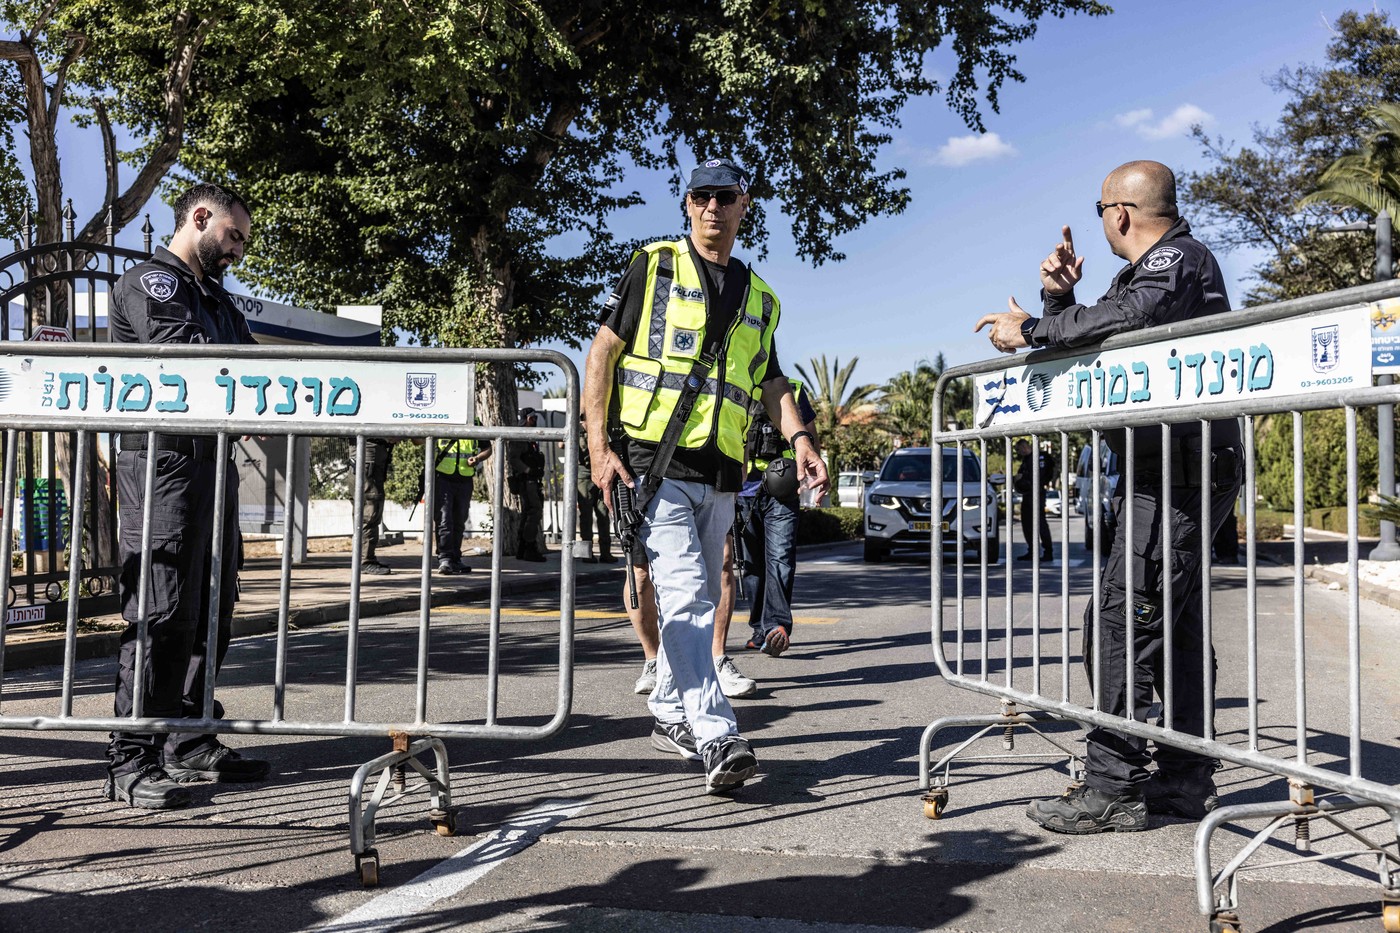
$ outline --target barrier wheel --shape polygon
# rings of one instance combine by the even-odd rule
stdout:
[[[940,788],[931,791],[923,796],[924,814],[927,819],[934,820],[940,819],[942,813],[946,807],[949,799],[949,793],[946,788]]]
[[[1388,933],[1400,933],[1400,904],[1384,904],[1382,910],[1382,921],[1383,929]]]
[[[1238,917],[1233,915],[1218,915],[1211,920],[1210,927],[1211,933],[1242,933],[1242,928]]]
[[[431,820],[437,834],[444,837],[452,837],[456,835],[457,831],[455,816],[455,811],[437,811],[432,815]]]
[[[368,848],[365,853],[356,856],[356,869],[363,887],[377,887],[379,883],[379,866],[377,850]]]

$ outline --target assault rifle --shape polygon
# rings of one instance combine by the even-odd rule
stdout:
[[[622,478],[614,479],[612,492],[613,514],[617,537],[624,552],[628,579],[629,608],[637,609],[639,605],[638,596],[633,566],[633,550],[643,519],[642,514],[636,509],[634,491]]]

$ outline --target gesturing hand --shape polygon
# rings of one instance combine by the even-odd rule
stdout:
[[[1047,294],[1058,295],[1071,291],[1082,276],[1083,258],[1075,255],[1070,226],[1062,226],[1063,239],[1052,251],[1040,267],[1040,276],[1042,284]]]
[[[1020,329],[1023,322],[1030,316],[1020,308],[1013,297],[1008,299],[1008,311],[984,315],[976,324],[974,332],[980,331],[984,326],[990,326],[989,338],[996,349],[1005,353],[1015,353],[1017,349],[1026,347],[1027,343]]]

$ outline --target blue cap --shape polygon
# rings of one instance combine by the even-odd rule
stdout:
[[[736,186],[746,193],[749,183],[748,173],[736,163],[727,159],[712,159],[706,161],[692,172],[688,186],[688,191],[700,188],[710,188]]]

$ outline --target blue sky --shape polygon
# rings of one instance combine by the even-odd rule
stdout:
[[[876,220],[837,242],[848,260],[815,269],[797,258],[785,218],[770,213],[769,257],[758,268],[784,301],[778,346],[787,369],[814,356],[858,358],[855,381],[879,383],[941,352],[954,364],[994,356],[985,336],[971,334],[973,324],[984,312],[1005,310],[1009,294],[1034,313],[1038,291],[1036,268],[1069,223],[1085,263],[1080,299],[1097,298],[1122,263],[1108,252],[1093,208],[1103,176],[1119,163],[1138,158],[1156,159],[1180,170],[1204,167],[1198,147],[1186,136],[1193,120],[1236,144],[1249,142],[1253,125],[1274,123],[1284,102],[1264,82],[1283,66],[1321,62],[1333,20],[1353,4],[1322,0],[1179,0],[1173,3],[1120,0],[1112,16],[1045,21],[1033,41],[1016,49],[1026,83],[1002,88],[1000,114],[984,112],[987,135],[976,137],[937,99],[914,101],[883,163],[905,167],[914,203],[904,215]],[[663,178],[638,171],[625,185],[651,198],[651,203],[614,215],[610,224],[622,239],[675,227],[678,215]],[[101,164],[97,138],[68,127],[61,141],[67,188],[83,221],[100,197],[100,177],[81,168]],[[1237,253],[1219,257],[1237,299],[1255,256]],[[156,202],[147,206],[161,234],[169,232],[168,210]],[[122,242],[139,243],[138,222],[122,235]],[[951,70],[951,59],[936,55],[930,67]],[[581,370],[583,352],[569,352]],[[735,254],[748,259],[742,240]],[[617,256],[619,274],[627,257]]]

